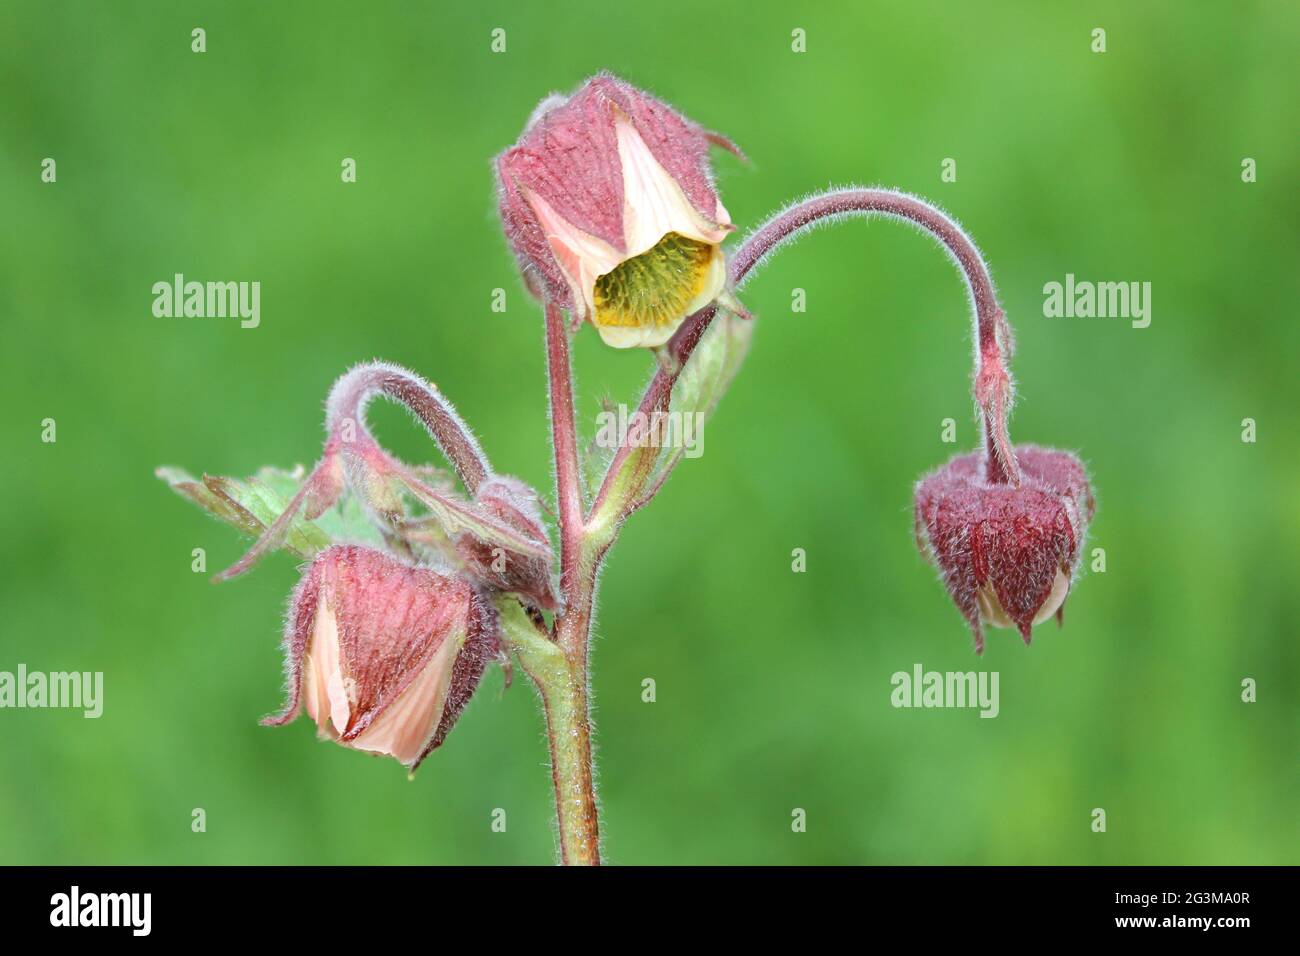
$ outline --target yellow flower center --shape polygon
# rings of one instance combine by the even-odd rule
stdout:
[[[702,292],[709,273],[714,251],[714,245],[669,232],[650,250],[623,262],[596,280],[593,297],[595,307],[594,324],[598,326],[631,327],[636,328],[668,325],[683,317],[687,305]]]

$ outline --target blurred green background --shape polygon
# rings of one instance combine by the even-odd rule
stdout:
[[[1300,503],[1296,50],[1300,11],[1291,3],[977,4],[583,3],[10,3],[0,8],[0,386],[3,409],[0,670],[103,670],[106,713],[0,710],[0,863],[545,863],[552,858],[552,806],[541,725],[531,687],[491,673],[449,742],[410,783],[397,764],[317,742],[307,720],[273,731],[256,722],[281,704],[280,618],[297,571],[285,554],[221,588],[191,570],[191,549],[206,548],[210,573],[236,559],[247,542],[175,496],[151,474],[163,462],[228,475],[316,459],[325,391],[352,362],[380,356],[426,373],[460,406],[500,468],[550,490],[540,310],[524,294],[495,220],[489,158],[514,140],[537,99],[608,67],[741,143],[753,163],[716,158],[721,195],[743,229],[796,196],[837,183],[881,183],[929,196],[962,220],[988,257],[1018,339],[1015,439],[1077,449],[1090,465],[1100,504],[1089,545],[1107,550],[1107,572],[1086,574],[1069,601],[1066,628],[1039,627],[1032,648],[997,630],[977,662],[966,627],[911,541],[910,490],[918,476],[974,442],[965,293],[948,259],[923,235],[887,222],[841,224],[784,251],[744,291],[760,323],[748,364],[705,432],[705,448],[625,530],[603,576],[593,665],[607,858],[618,863],[1297,863]],[[890,675],[919,661],[928,669],[1000,671],[1002,714],[890,708]],[[174,275],[262,282],[262,323],[152,317],[152,284]],[[1081,279],[1152,282],[1153,323],[1042,317],[1042,286],[1070,271]],[[607,350],[588,327],[575,342],[581,414],[590,430],[602,396],[632,403],[653,362],[648,353]],[[376,430],[405,458],[428,459],[428,443],[395,407],[376,409]],[[340,183],[341,158],[357,159],[358,182]],[[57,159],[57,184],[40,182],[42,158]],[[207,29],[207,53],[191,53],[191,28]],[[957,446],[939,440],[946,417],[959,422]],[[1090,52],[1092,28],[1107,29],[1107,53]],[[806,289],[808,312],[791,314],[791,289]],[[1092,808],[1107,810],[1108,833],[1090,831]],[[1244,677],[1258,681],[1258,703],[1239,700]],[[1241,182],[1242,157],[1257,160],[1258,182]],[[57,444],[40,442],[44,418],[57,419]],[[807,573],[790,572],[794,547],[807,549]],[[940,182],[943,158],[957,159],[957,182]],[[791,832],[792,809],[807,810],[807,833]],[[806,29],[807,53],[791,52],[792,29]],[[657,702],[641,702],[642,678],[657,681]],[[507,289],[508,312],[489,309],[496,287]],[[1240,440],[1245,417],[1257,420],[1257,443]],[[490,52],[495,27],[506,29],[507,52]],[[493,809],[507,810],[507,832],[491,832]]]

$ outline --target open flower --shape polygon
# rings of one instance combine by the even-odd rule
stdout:
[[[412,770],[444,739],[477,686],[486,664],[499,656],[495,616],[468,584],[424,568],[408,566],[375,550],[357,546],[332,546],[319,554],[296,588],[285,631],[288,699],[282,712],[262,722],[277,726],[293,720],[303,706],[323,736],[355,749],[390,755]]]
[[[599,74],[568,98],[553,97],[541,103],[517,144],[497,158],[500,215],[530,290],[594,325],[606,343],[619,348],[664,345],[687,316],[714,301],[725,290],[726,266],[720,243],[734,227],[713,186],[707,157],[710,144],[737,151],[728,141],[699,127],[660,101],[609,74]]]
[[[1062,621],[1064,603],[1079,562],[1081,546],[1096,506],[1082,464],[1070,453],[1021,445],[1014,450],[1021,477],[1020,486],[986,481],[984,454],[959,455],[918,483],[915,494],[915,516],[918,547],[940,569],[945,586],[973,630],[977,654],[983,652],[982,622],[997,627],[1017,626],[1026,644],[1030,641],[1032,627],[1055,614]]]

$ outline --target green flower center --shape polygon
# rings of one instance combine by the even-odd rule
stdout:
[[[598,326],[633,327],[660,326],[673,323],[684,315],[686,306],[703,291],[715,250],[711,244],[688,238],[670,231],[651,249],[627,260],[596,280],[594,291],[595,314],[592,321]]]

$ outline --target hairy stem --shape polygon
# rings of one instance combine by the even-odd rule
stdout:
[[[504,636],[516,654],[524,670],[537,687],[542,701],[547,729],[557,816],[557,833],[560,863],[567,865],[600,865],[598,817],[594,789],[585,661],[575,662],[541,625],[528,616],[516,599],[502,596],[497,602]]]
[[[561,543],[561,592],[564,604],[554,623],[552,647],[558,656],[545,667],[524,666],[538,687],[544,703],[555,793],[561,862],[567,865],[598,865],[600,861],[598,812],[595,795],[589,706],[588,649],[597,565],[601,553],[590,548],[583,517],[583,495],[578,458],[568,334],[561,309],[549,301],[546,306],[546,325],[549,393]]]
[[[852,215],[866,216],[879,215],[910,222],[935,237],[954,258],[968,287],[974,314],[974,334],[976,346],[975,396],[980,409],[986,444],[986,478],[990,483],[1020,484],[1020,476],[1005,422],[1014,396],[1003,353],[1011,350],[1010,330],[996,297],[990,274],[976,246],[956,223],[937,208],[913,196],[883,189],[850,189],[833,191],[809,198],[776,214],[747,238],[730,258],[729,282],[738,289],[757,266],[785,242],[819,224]],[[661,364],[645,391],[638,410],[648,417],[657,408],[665,407],[678,375],[716,315],[716,306],[709,306],[687,319],[668,345],[676,362]],[[617,450],[593,503],[593,511],[600,507],[610,492],[612,483],[632,449],[625,445]]]
[[[586,676],[570,672],[565,680],[551,685],[540,685],[547,723],[553,783],[556,799],[558,841],[560,863],[566,866],[597,866],[601,864],[598,817],[594,787]]]
[[[593,573],[585,576],[587,581],[574,603],[569,607],[557,625],[556,638],[565,660],[564,680],[542,690],[548,720],[553,779],[556,795],[561,862],[567,865],[600,865],[598,808],[595,794],[589,698],[588,654],[592,601],[595,577]]]
[[[375,395],[382,394],[406,406],[420,421],[455,469],[469,493],[473,495],[492,470],[487,458],[465,423],[433,384],[403,368],[383,362],[375,362],[355,367],[336,382],[327,401],[326,430],[332,436],[342,421],[352,419],[361,435],[369,437],[364,415],[366,407]]]
[[[583,501],[578,457],[568,336],[561,308],[548,301],[546,305],[546,327],[550,410],[561,540],[561,591],[567,605],[574,596],[579,585],[578,567],[582,541]]]

